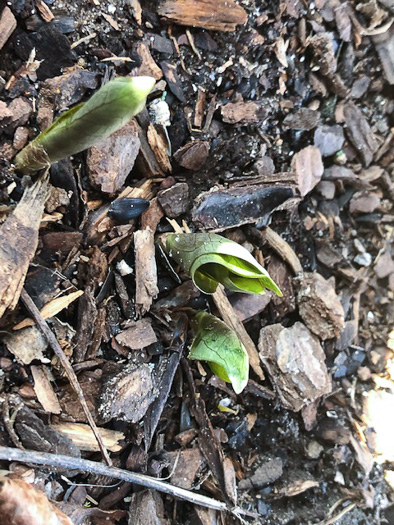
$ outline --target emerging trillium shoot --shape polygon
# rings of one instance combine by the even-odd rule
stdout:
[[[232,291],[253,294],[263,294],[267,289],[275,292],[278,296],[282,296],[281,291],[266,271],[245,248],[236,243],[217,234],[201,233],[189,233],[177,234],[167,234],[164,239],[165,249],[170,256],[191,276],[195,285],[204,293],[213,294],[220,283]]]
[[[249,360],[247,352],[240,340],[238,339],[237,334],[222,321],[216,317],[205,312],[198,312],[192,320],[192,330],[195,335],[188,358],[195,360],[202,360],[207,361],[213,373],[226,382],[231,382],[234,390],[237,394],[241,393],[246,386],[248,381]]]
[[[64,113],[49,127],[23,149],[15,158],[15,168],[23,173],[33,173],[71,155],[78,153],[90,147],[96,142],[105,138],[121,128],[144,108],[147,96],[153,88],[155,81],[152,77],[142,76],[140,77],[118,77],[102,86],[86,103],[80,104]]]

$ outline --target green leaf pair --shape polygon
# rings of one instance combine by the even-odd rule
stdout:
[[[249,361],[246,350],[234,331],[229,328],[225,323],[216,317],[205,312],[198,312],[193,319],[191,323],[193,332],[195,335],[189,354],[189,359],[207,361],[213,373],[226,382],[231,382],[234,390],[238,395],[246,386],[248,381]]]
[[[195,285],[204,293],[213,294],[220,282],[231,291],[252,294],[264,294],[266,289],[274,291],[278,296],[282,296],[281,291],[266,271],[245,248],[234,242],[216,234],[202,233],[191,233],[179,234],[168,234],[165,238],[165,248],[169,256],[173,258],[192,278]]]
[[[152,77],[142,76],[140,77],[119,77],[105,84],[85,103],[80,104],[64,113],[49,127],[23,149],[15,158],[15,168],[23,173],[33,173],[62,159],[80,152],[90,147],[96,142],[105,138],[121,128],[134,116],[144,109],[147,97],[156,82]]]

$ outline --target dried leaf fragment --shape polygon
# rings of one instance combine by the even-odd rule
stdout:
[[[52,504],[47,498],[45,494],[24,481],[19,479],[12,479],[6,478],[0,481],[0,512],[2,523],[9,525],[73,525],[72,521]]]

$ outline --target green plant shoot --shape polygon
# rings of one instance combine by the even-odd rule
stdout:
[[[216,317],[205,312],[198,312],[192,320],[192,330],[195,335],[188,358],[195,360],[207,361],[213,373],[223,380],[232,384],[234,391],[239,395],[248,383],[249,360],[248,355],[246,350],[234,331],[228,327],[225,323]]]
[[[281,291],[266,271],[245,248],[234,242],[216,234],[202,233],[191,233],[177,234],[168,234],[164,237],[165,249],[170,257],[174,259],[192,278],[195,285],[204,293],[213,294],[220,283],[232,291],[253,294],[263,294],[267,289],[275,292],[278,296],[282,296]]]
[[[15,158],[15,168],[23,173],[33,173],[71,155],[78,153],[90,147],[98,141],[107,137],[122,127],[134,116],[144,109],[147,97],[156,82],[152,77],[142,76],[140,77],[119,77],[105,84],[85,103],[80,104],[65,112],[21,151]]]

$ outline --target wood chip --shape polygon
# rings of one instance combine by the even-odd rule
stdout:
[[[45,319],[53,317],[61,311],[66,308],[79,297],[84,293],[82,290],[79,290],[70,294],[56,298],[51,301],[44,306],[40,311],[41,316]],[[35,322],[31,319],[25,319],[13,327],[13,330],[19,330],[28,326],[34,326]]]
[[[105,139],[100,141],[88,150],[87,161],[90,182],[95,186],[100,188],[103,193],[111,194],[117,193],[122,187],[126,179],[133,167],[141,145],[139,137],[139,127],[135,121],[132,121],[125,126]]]
[[[193,171],[197,171],[202,168],[206,161],[209,153],[210,145],[208,141],[199,140],[195,140],[186,144],[174,153],[174,158],[178,163],[182,167]]]
[[[58,400],[51,383],[50,378],[50,374],[48,368],[44,366],[39,366],[31,365],[31,371],[34,382],[34,390],[37,396],[38,400],[46,412],[48,413],[61,414],[61,408]]]
[[[299,190],[302,196],[307,195],[320,181],[324,171],[321,153],[319,149],[315,146],[308,146],[295,154],[292,160],[291,167],[297,177]]]
[[[204,457],[199,448],[193,448],[180,451],[167,452],[166,457],[170,461],[169,469],[171,473],[171,483],[179,487],[186,489],[191,489],[194,485],[197,475],[201,471],[205,464]]]
[[[62,422],[57,424],[52,424],[52,426],[55,430],[68,437],[81,451],[94,452],[99,452],[99,447],[96,438],[88,424]],[[104,428],[99,428],[99,432],[102,438],[105,447],[110,451],[116,453],[121,451],[123,446],[119,443],[125,439],[125,435],[121,432]]]
[[[49,359],[45,357],[43,353],[47,348],[48,344],[45,338],[37,327],[34,326],[25,328],[18,332],[5,336],[3,340],[7,348],[17,359],[19,361],[26,365],[35,360],[41,361],[43,363],[48,363]]]
[[[394,24],[391,24],[389,28],[384,33],[377,35],[372,36],[372,40],[378,53],[381,62],[383,67],[383,71],[388,82],[392,85],[394,84]],[[0,48],[1,50],[1,43]]]
[[[327,371],[325,360],[325,354],[317,338],[301,322],[296,322],[291,328],[285,328],[279,324],[271,325],[263,328],[260,333],[259,346],[261,360],[269,372],[270,378],[277,390],[282,405],[286,408],[297,412],[316,399],[331,391],[331,379]]]
[[[186,98],[183,89],[181,80],[177,72],[177,66],[171,62],[167,61],[160,62],[160,66],[164,74],[165,79],[168,83],[168,87],[173,94],[178,98],[180,102],[186,104]]]
[[[122,367],[121,371],[108,378],[103,386],[99,411],[104,420],[108,421],[114,418],[135,423],[141,420],[144,415],[155,398],[157,394],[153,376],[153,371],[151,366],[147,364],[131,364]]]
[[[167,143],[167,139],[164,133],[161,132],[161,127],[150,124],[147,131],[147,139],[152,151],[156,158],[157,162],[164,173],[171,173],[172,167],[169,157]]]
[[[155,255],[154,235],[149,227],[144,230],[136,231],[134,235],[136,270],[136,308],[141,315],[147,312],[150,308],[159,291],[157,284],[157,271]]]
[[[129,517],[128,525],[168,525],[168,521],[164,517],[164,505],[159,492],[151,490],[146,490],[138,492],[134,492],[131,497]]]
[[[148,47],[143,41],[137,44],[134,50],[135,53],[140,60],[142,65],[132,70],[132,76],[150,76],[158,80],[159,80],[163,77],[163,73],[152,57]]]
[[[55,18],[52,12],[46,3],[42,0],[35,0],[35,3],[38,10],[40,14],[44,21],[48,23],[52,21]]]
[[[33,258],[38,245],[38,232],[44,209],[44,205],[49,193],[48,176],[40,178],[31,188],[26,189],[24,194],[14,211],[0,227],[0,236],[1,240],[0,251],[0,318],[7,308],[14,309],[18,302],[25,279],[29,264]]]
[[[347,128],[346,131],[349,139],[359,154],[364,164],[367,166],[372,162],[374,154],[375,154],[379,147],[379,143],[376,138],[367,120],[359,108],[352,102],[349,101],[345,104],[344,113]]]
[[[304,273],[299,279],[299,291],[297,297],[300,315],[309,329],[323,340],[339,336],[344,328],[344,313],[342,305],[337,295],[333,286],[318,273]]]
[[[2,49],[17,26],[16,20],[12,12],[7,5],[5,6],[1,14],[0,21],[0,50]]]
[[[237,25],[247,23],[247,13],[240,5],[233,0],[164,0],[159,7],[158,11],[159,15],[171,21],[182,25],[200,27],[208,30],[227,31],[235,31]]]
[[[221,112],[223,121],[230,124],[236,124],[247,125],[259,122],[268,116],[267,110],[258,103],[250,101],[246,102],[242,101],[228,103],[221,107]]]
[[[133,321],[127,323],[128,328],[115,337],[116,341],[120,344],[134,350],[145,348],[153,343],[157,342],[157,338],[151,324],[151,321],[148,317],[135,322]]]

